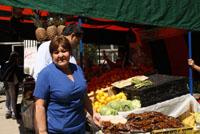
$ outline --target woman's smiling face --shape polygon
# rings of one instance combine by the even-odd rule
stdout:
[[[53,62],[58,66],[61,68],[66,68],[68,66],[70,57],[70,51],[67,50],[61,46],[59,46],[57,50],[53,52],[52,57]]]
[[[60,68],[65,71],[68,67],[70,57],[71,53],[71,46],[68,40],[68,39],[63,36],[56,36],[56,37],[52,39],[50,45],[49,49],[52,57],[53,63],[57,65]]]

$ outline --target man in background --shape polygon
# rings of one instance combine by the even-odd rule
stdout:
[[[34,72],[33,76],[36,81],[38,74],[41,70],[52,62],[52,59],[49,50],[49,46],[51,41],[46,41],[39,46],[37,54],[36,63],[34,67]],[[77,46],[82,38],[83,34],[83,32],[79,25],[78,25],[75,23],[69,23],[63,30],[62,36],[63,34],[69,41],[71,45],[72,49],[77,47]],[[77,64],[76,60],[73,55],[70,56],[70,60],[69,62],[76,64]]]

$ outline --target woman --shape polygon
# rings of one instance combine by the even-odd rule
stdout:
[[[35,107],[35,122],[36,132],[40,134],[62,134],[85,133],[85,127],[86,115],[84,111],[84,108],[89,112],[91,116],[95,117],[93,113],[91,102],[89,100],[86,89],[87,87],[85,78],[81,69],[79,66],[71,63],[69,63],[70,56],[72,51],[69,41],[65,37],[61,35],[62,36],[57,36],[51,40],[50,47],[49,47],[52,58],[53,63],[44,68],[39,74],[36,83],[34,94],[36,98]]]
[[[11,52],[8,62],[7,60],[3,66],[3,68],[5,68],[3,73],[2,78],[4,82],[6,88],[5,92],[6,96],[6,114],[5,116],[7,119],[13,117],[11,118],[16,119],[17,112],[16,109],[17,100],[18,90],[18,85],[20,81],[22,81],[24,75],[22,69],[20,69],[19,64],[19,54],[16,52]]]

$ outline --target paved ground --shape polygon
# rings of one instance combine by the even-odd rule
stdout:
[[[5,119],[5,95],[0,95],[0,133],[3,134],[23,134],[21,133],[20,132],[20,124],[16,122],[18,121],[11,119]],[[22,96],[20,94],[18,97],[18,103],[22,102],[21,101]]]

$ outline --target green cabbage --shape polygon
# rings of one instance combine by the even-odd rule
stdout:
[[[132,102],[133,101],[127,100],[120,100],[119,102],[121,106],[120,112],[121,111],[129,111],[133,109]]]
[[[140,100],[136,99],[135,99],[133,100],[132,101],[132,105],[133,109],[140,108],[141,108],[141,104]]]
[[[119,113],[117,111],[107,106],[102,106],[100,109],[100,114],[103,115],[117,115]]]
[[[121,103],[120,105],[119,100],[114,100],[116,101],[112,101],[107,104],[107,106],[115,110],[120,111],[122,108]]]
[[[124,111],[128,111],[132,110],[136,108],[140,108],[141,106],[141,104],[139,100],[136,99],[132,101],[130,100],[118,100],[112,101],[107,104],[107,106],[119,112],[120,110],[120,112]]]

